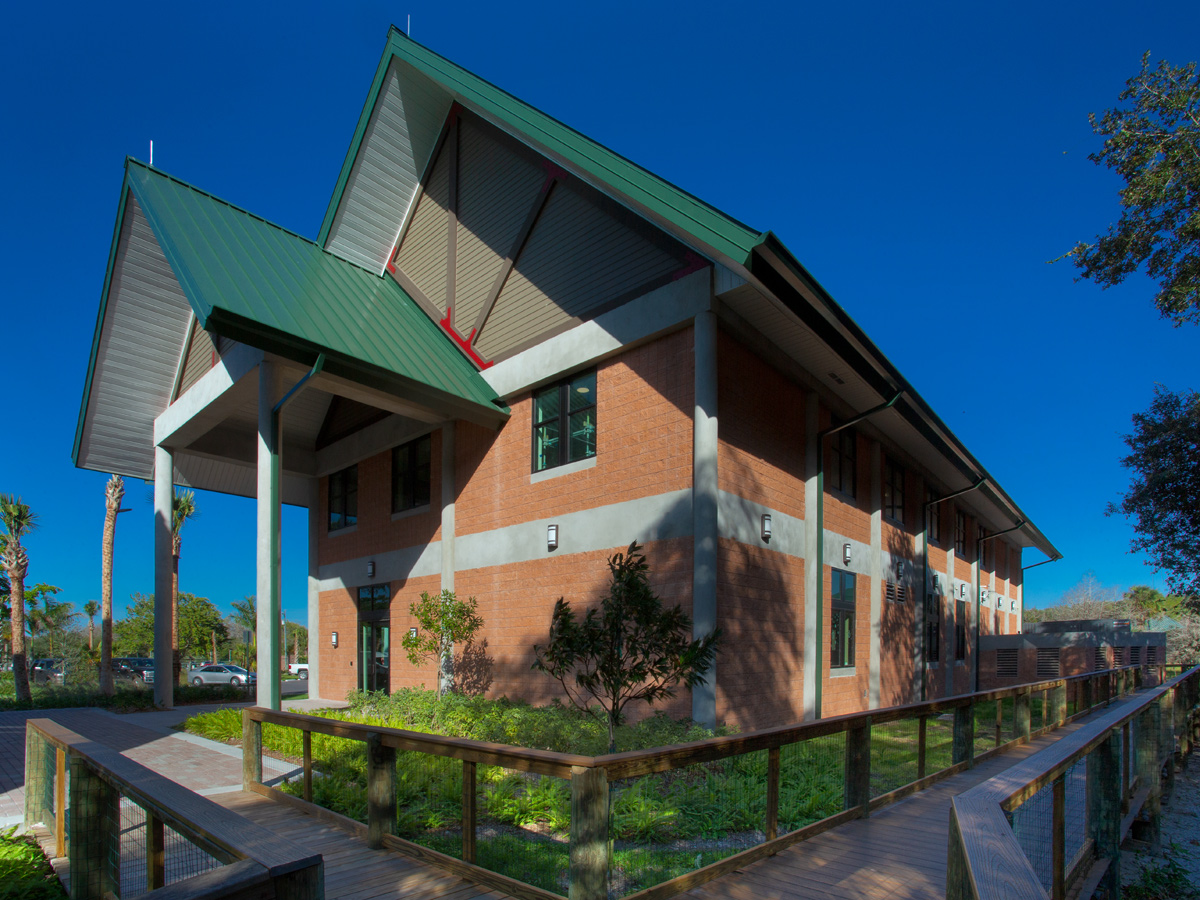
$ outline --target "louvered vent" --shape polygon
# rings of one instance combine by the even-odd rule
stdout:
[[[1157,647],[1153,646],[1148,646],[1146,649],[1146,661],[1147,665],[1152,665],[1157,664]]]
[[[1130,648],[1130,665],[1141,665],[1141,646],[1135,646]]]
[[[1122,667],[1127,665],[1127,647],[1115,646],[1113,648],[1114,662],[1114,667]]]
[[[1106,645],[1101,644],[1095,648],[1094,671],[1102,671],[1108,669],[1107,650]]]
[[[1015,647],[996,650],[996,674],[998,678],[1007,679],[1015,679],[1018,675],[1018,651]]]
[[[1054,647],[1047,648],[1037,648],[1037,656],[1036,677],[1040,680],[1052,679],[1060,677],[1060,648]]]
[[[886,582],[886,599],[895,602],[906,602],[907,598],[907,590],[905,586],[891,581]]]

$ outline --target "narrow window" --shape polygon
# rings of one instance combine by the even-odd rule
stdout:
[[[941,545],[942,535],[940,509],[940,504],[928,505],[937,499],[936,494],[931,488],[926,488],[927,530],[928,539],[935,544]]]
[[[826,474],[828,486],[852,498],[856,496],[857,442],[855,430],[847,428],[833,434],[830,439],[829,459],[826,468]]]
[[[395,513],[430,505],[431,496],[431,435],[427,435],[394,448],[393,453],[392,494],[392,512]]]
[[[831,573],[832,605],[831,626],[831,668],[844,668],[854,666],[855,597],[855,575],[850,572],[832,568]]]
[[[533,471],[537,472],[596,456],[596,371],[590,370],[536,392],[533,399]]]
[[[956,605],[955,628],[955,661],[965,661],[967,653],[968,607],[968,600],[957,600]]]
[[[883,493],[883,512],[885,516],[894,521],[903,524],[904,514],[904,469],[890,460],[885,461]]]
[[[988,532],[984,526],[979,525],[977,535],[979,551],[979,562],[981,567],[988,568],[989,551]]]
[[[929,594],[927,598],[926,621],[926,642],[925,647],[926,657],[929,662],[939,662],[940,655],[941,598],[936,594]]]
[[[966,553],[966,514],[960,510],[956,510],[955,517],[955,552],[957,557],[964,557]]]
[[[328,531],[332,532],[356,524],[357,518],[357,465],[353,465],[330,475],[328,483],[328,504],[329,510]]]

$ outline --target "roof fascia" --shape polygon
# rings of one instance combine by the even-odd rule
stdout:
[[[130,158],[126,157],[117,214],[101,292],[101,296],[85,379],[71,455],[73,465],[79,467],[79,455],[98,355],[104,320],[106,313],[111,285],[128,198],[132,189],[129,171]]]
[[[497,427],[510,417],[507,407],[490,406],[478,403],[340,353],[218,308],[213,310],[211,318],[212,328],[222,335],[309,367],[318,354],[326,354],[325,372],[392,393],[398,397],[448,413],[450,418],[460,418],[488,427]]]
[[[356,159],[393,57],[393,47],[394,33],[398,31],[394,25],[389,28],[387,41],[349,146],[317,238],[317,244],[324,249]]]
[[[1014,522],[1024,522],[1022,529],[1038,549],[1053,558],[1061,558],[1061,554],[1025,514],[855,322],[773,233],[768,231],[751,253],[750,272],[854,369],[881,398],[887,398],[902,390],[904,397],[894,407],[943,457],[952,462],[968,482],[984,479],[995,502],[1012,516]]]

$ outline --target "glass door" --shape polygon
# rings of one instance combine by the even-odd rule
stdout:
[[[381,691],[386,694],[390,692],[390,627],[385,622],[373,621],[360,622],[360,689],[366,691]]]

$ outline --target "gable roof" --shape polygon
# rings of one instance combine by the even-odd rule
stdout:
[[[152,252],[170,268],[152,274],[160,283],[166,276],[178,283],[159,287],[185,299],[202,328],[309,365],[323,352],[328,356],[324,371],[447,406],[465,417],[494,419],[504,414],[493,404],[497,396],[480,375],[398,284],[332,255],[313,242],[135,160],[127,158],[120,206],[89,364],[72,457],[78,466],[82,436],[96,386],[97,368],[112,290],[127,290],[133,277],[115,278],[122,241],[153,244]],[[156,405],[165,408],[160,385],[141,419]],[[140,235],[127,229],[126,214],[143,225]],[[125,320],[120,327],[131,330],[141,326],[136,316]],[[143,430],[146,422],[130,423],[129,427]]]

